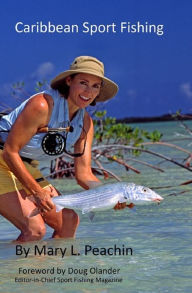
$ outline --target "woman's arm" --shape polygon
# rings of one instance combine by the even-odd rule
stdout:
[[[79,139],[75,145],[75,153],[84,151],[83,150],[85,141],[86,139],[86,145],[84,154],[80,157],[75,158],[74,162],[75,164],[75,173],[76,179],[79,185],[86,189],[90,189],[90,182],[100,182],[98,178],[92,173],[91,166],[91,150],[94,132],[93,122],[91,118],[87,112],[85,112],[84,123],[84,129],[87,134],[85,138],[83,131]]]
[[[20,157],[19,152],[24,146],[37,132],[40,127],[47,125],[51,114],[53,101],[51,97],[47,95],[39,94],[29,100],[25,107],[16,120],[10,131],[4,146],[3,154],[3,158],[11,170],[22,184],[29,190],[31,194],[38,199],[39,206],[45,210],[50,210],[53,206],[51,199],[47,198],[47,194],[34,179],[31,175],[27,170]]]
[[[94,132],[93,122],[91,118],[87,112],[85,113],[84,124],[84,128],[87,134],[87,138],[85,150],[84,155],[80,156],[82,157],[75,158],[75,173],[76,179],[79,185],[85,189],[89,189],[90,187],[90,183],[93,182],[99,183],[100,182],[98,178],[92,173],[91,166],[91,150]],[[82,134],[75,146],[75,152],[82,152],[83,150],[84,144],[86,137]],[[115,205],[114,209],[116,210],[123,209],[127,207],[126,203],[119,203],[119,202]]]

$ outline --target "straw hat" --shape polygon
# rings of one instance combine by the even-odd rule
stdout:
[[[75,59],[71,65],[69,70],[63,72],[56,76],[51,82],[51,86],[55,87],[56,86],[60,84],[64,81],[66,77],[76,73],[86,73],[94,75],[102,78],[103,82],[103,84],[101,88],[99,96],[96,99],[96,101],[105,101],[115,96],[118,90],[118,88],[117,84],[112,81],[104,76],[104,64],[97,59],[93,57],[87,56],[80,56]]]

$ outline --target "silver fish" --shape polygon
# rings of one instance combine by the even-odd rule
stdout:
[[[162,197],[150,189],[146,187],[136,185],[133,183],[119,182],[116,183],[101,185],[93,189],[91,189],[77,193],[68,195],[62,195],[52,198],[53,203],[56,205],[56,211],[59,211],[64,208],[68,208],[76,210],[81,210],[83,214],[91,212],[92,216],[90,217],[93,218],[93,212],[98,211],[107,210],[113,208],[118,202],[122,203],[138,205],[149,204],[155,202],[160,203],[163,199]]]

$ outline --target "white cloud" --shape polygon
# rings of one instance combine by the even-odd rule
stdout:
[[[186,96],[191,99],[192,99],[192,88],[190,83],[188,82],[181,84],[180,88],[181,90],[185,95]]]
[[[52,74],[55,68],[54,64],[50,62],[47,62],[40,64],[36,71],[32,74],[33,79],[34,77],[38,79],[45,79]]]
[[[14,80],[13,82],[9,82],[9,81],[3,84],[0,84],[0,108],[5,107],[5,106],[8,102],[8,101],[12,103],[13,99],[15,101],[23,100],[23,99],[28,97],[32,94],[33,94],[35,87],[35,82],[37,81],[41,81],[49,79],[50,75],[52,75],[55,69],[55,65],[50,62],[45,62],[41,64],[40,64],[34,72],[28,76],[24,78],[19,77]],[[14,89],[13,84],[21,82],[20,81],[25,83],[21,86],[21,90],[20,88],[20,86],[19,86]],[[15,90],[16,94],[14,96],[13,93]]]

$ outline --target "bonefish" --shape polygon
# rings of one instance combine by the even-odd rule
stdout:
[[[129,206],[134,205],[140,205],[154,203],[154,202],[159,203],[164,199],[149,188],[142,186],[136,185],[133,183],[120,182],[116,183],[101,185],[93,189],[88,190],[73,194],[57,196],[51,199],[56,206],[56,211],[58,212],[64,208],[68,208],[82,211],[82,214],[90,213],[92,219],[95,211],[101,211],[110,209],[114,207],[118,203],[125,203]]]

